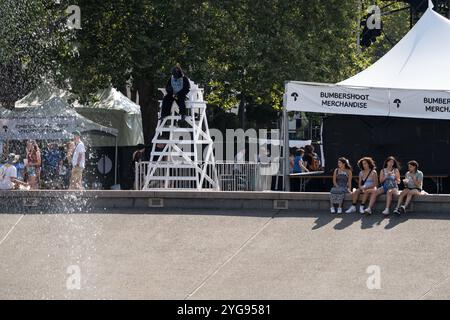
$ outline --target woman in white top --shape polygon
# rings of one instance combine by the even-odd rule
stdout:
[[[17,170],[14,164],[18,161],[20,156],[11,153],[8,157],[6,164],[0,168],[0,190],[11,190],[16,189],[19,185],[28,186],[27,184],[22,182],[17,179]]]

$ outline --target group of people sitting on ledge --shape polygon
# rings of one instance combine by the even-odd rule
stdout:
[[[399,163],[393,156],[389,156],[384,162],[382,169],[378,176],[375,163],[373,159],[369,157],[365,157],[359,160],[357,164],[360,170],[358,182],[358,188],[351,191],[352,183],[352,168],[348,159],[342,157],[338,159],[337,167],[333,173],[333,186],[330,192],[331,213],[342,213],[343,202],[346,194],[351,193],[352,197],[352,205],[344,213],[351,213],[356,212],[359,197],[361,196],[361,202],[359,208],[361,214],[371,214],[378,196],[382,194],[386,194],[386,206],[382,214],[389,215],[392,201],[394,196],[398,196],[398,202],[393,212],[399,215],[405,212],[413,198],[423,193],[423,173],[418,169],[419,165],[417,161],[412,160],[408,162],[408,169],[403,180],[404,189],[400,192],[399,187],[401,180]],[[368,200],[369,204],[365,207]]]

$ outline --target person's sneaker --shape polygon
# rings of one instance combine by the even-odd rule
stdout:
[[[360,214],[364,214],[365,212],[364,207],[362,204],[359,208],[359,210]]]
[[[334,207],[331,207],[330,210],[331,213],[334,214],[336,213],[336,211]]]
[[[346,214],[347,212],[347,214],[356,212],[356,208],[353,204],[350,208],[345,211]]]
[[[342,208],[339,207],[337,210],[338,215],[339,214],[342,214]]]
[[[383,215],[389,215],[390,213],[390,212],[389,208],[385,208],[382,212]]]
[[[406,208],[403,204],[399,209],[399,212],[402,213],[406,213]]]
[[[395,208],[393,211],[394,214],[400,215],[400,213],[399,208]]]
[[[370,215],[372,214],[372,212],[371,208],[366,208],[364,211],[364,213],[366,213]]]

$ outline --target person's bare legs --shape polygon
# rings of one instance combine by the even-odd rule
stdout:
[[[361,190],[360,189],[356,189],[352,194],[352,204],[355,205],[357,204],[359,196],[360,196],[361,192]]]
[[[361,204],[362,206],[366,206],[365,205],[369,197],[370,193],[370,189],[368,190],[366,190],[363,194],[362,192],[362,197]]]
[[[396,209],[400,208],[400,207],[402,204],[405,198],[408,194],[410,190],[409,189],[406,189],[402,190],[399,196],[397,203]]]
[[[409,190],[408,194],[407,194],[405,203],[405,207],[406,209],[412,200],[414,196],[416,196],[420,195],[420,191],[416,189],[412,190]]]
[[[373,192],[371,192],[369,205],[368,208],[369,209],[371,210],[374,206],[375,203],[378,196],[384,193],[384,189],[382,188],[380,188]]]
[[[32,190],[36,190],[37,188],[37,177],[35,176],[30,175],[29,178],[28,182],[30,186],[30,187]]]
[[[398,189],[391,189],[387,191],[386,196],[386,208],[389,209],[391,205],[394,193],[396,195],[398,193]]]

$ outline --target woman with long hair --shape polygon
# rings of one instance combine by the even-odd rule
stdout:
[[[374,160],[370,157],[364,157],[359,160],[357,164],[360,170],[358,184],[358,189],[355,189],[352,193],[352,206],[345,213],[351,213],[356,212],[356,204],[357,206],[359,196],[362,194],[361,204],[358,211],[362,214],[364,213],[364,208],[365,204],[372,192],[376,191],[377,187],[378,177],[376,170],[376,166]]]
[[[27,142],[26,155],[26,169],[27,183],[30,185],[31,189],[39,189],[40,172],[42,162],[41,157],[41,152],[39,146],[35,140],[30,140]]]
[[[392,156],[390,156],[384,161],[383,168],[380,172],[380,179],[381,187],[371,194],[370,202],[368,207],[363,211],[366,213],[371,214],[375,203],[378,196],[382,194],[386,194],[386,206],[382,214],[387,215],[390,213],[390,207],[394,195],[398,195],[398,185],[400,182],[400,173],[399,171],[400,167],[398,161]]]
[[[347,193],[350,193],[352,181],[352,168],[349,162],[349,160],[344,157],[340,157],[338,160],[337,167],[334,171],[333,176],[333,186],[330,191],[330,202],[331,206],[330,210],[332,214],[336,213],[335,206],[336,204],[338,207],[337,212],[338,214],[342,213],[342,208],[343,202]]]

